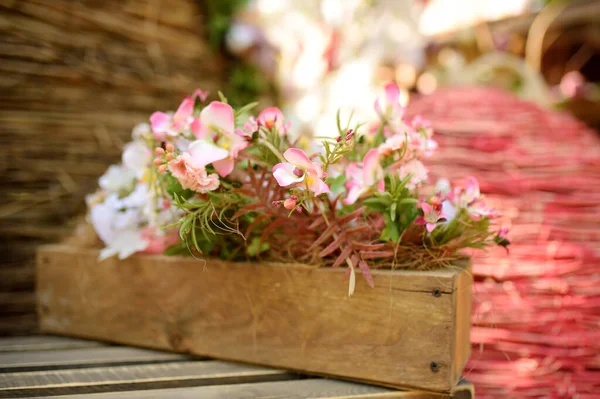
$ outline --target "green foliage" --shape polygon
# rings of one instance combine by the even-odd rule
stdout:
[[[247,255],[254,258],[258,256],[259,254],[269,250],[270,249],[270,245],[269,244],[265,242],[261,242],[260,237],[253,237],[250,242],[246,250]]]
[[[412,176],[408,175],[404,180],[396,176],[390,176],[386,178],[386,191],[382,193],[377,192],[371,197],[364,200],[363,204],[373,211],[383,214],[385,221],[385,227],[382,231],[380,238],[385,241],[390,241],[397,243],[401,239],[403,232],[413,225],[414,221],[418,215],[417,203],[417,199],[412,197],[406,186]]]

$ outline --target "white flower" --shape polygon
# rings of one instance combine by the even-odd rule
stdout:
[[[129,192],[133,187],[136,177],[134,171],[119,165],[111,165],[105,173],[104,175],[99,178],[99,186],[104,190],[111,193],[116,193]]]
[[[435,187],[435,193],[440,193],[442,196],[446,196],[452,189],[451,185],[448,179],[440,179],[436,182]]]
[[[445,220],[444,222],[440,222],[440,224],[446,224],[452,221],[455,217],[457,213],[457,209],[453,206],[451,202],[445,199],[442,203],[442,212],[445,216]]]
[[[147,171],[152,158],[152,152],[142,141],[134,141],[127,144],[122,155],[122,160],[124,167],[134,172],[138,179],[142,178]]]
[[[146,137],[152,137],[152,132],[150,124],[146,123],[140,123],[133,128],[132,133],[132,138],[135,140],[140,139]]]
[[[114,237],[113,241],[105,248],[101,251],[98,260],[101,261],[113,256],[117,255],[119,259],[124,259],[137,252],[145,250],[149,246],[149,241],[143,238],[140,230],[124,230],[117,233]]]

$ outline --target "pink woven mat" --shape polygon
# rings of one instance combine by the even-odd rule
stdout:
[[[440,145],[438,153],[428,161],[434,176],[455,179],[471,175],[479,179],[482,190],[493,204],[504,211],[506,222],[510,224],[512,245],[508,255],[501,247],[475,258],[473,271],[475,278],[472,340],[473,353],[464,375],[475,384],[478,398],[504,397],[600,398],[600,135],[568,115],[549,111],[496,89],[474,88],[442,90],[412,102],[407,111],[410,117],[420,113],[432,122]]]

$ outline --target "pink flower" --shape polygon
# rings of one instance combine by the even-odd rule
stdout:
[[[263,126],[270,130],[274,128],[277,130],[280,135],[286,135],[290,127],[290,123],[288,120],[286,123],[283,113],[276,107],[269,107],[262,111],[259,115],[257,120],[259,125]]]
[[[374,106],[375,110],[380,117],[384,120],[389,120],[393,118],[401,121],[405,109],[400,105],[399,100],[399,96],[400,92],[398,86],[394,83],[389,83],[384,87],[385,95],[382,102],[379,98],[375,100]]]
[[[383,192],[385,189],[384,184],[384,173],[379,161],[379,149],[370,149],[363,159],[362,163],[355,162],[350,164],[346,169],[346,176],[348,180],[346,183],[346,188],[348,192],[347,196],[342,202],[347,205],[352,204],[362,195],[377,185],[378,191]]]
[[[432,232],[436,227],[438,222],[442,222],[445,220],[445,216],[440,207],[434,207],[427,203],[423,201],[421,204],[421,208],[424,214],[423,216],[419,216],[416,218],[414,223],[418,225],[425,225],[428,232]]]
[[[409,190],[413,190],[420,184],[426,181],[428,176],[428,172],[423,163],[416,159],[412,159],[405,164],[400,167],[399,172],[400,179],[404,179],[410,175],[410,178],[406,186]]]
[[[196,96],[198,98],[200,98],[201,102],[205,102],[206,98],[208,97],[209,93],[208,91],[204,91],[200,89],[196,89],[192,96],[195,100]]]
[[[407,145],[407,138],[405,134],[400,134],[400,133],[392,136],[386,139],[386,141],[379,146],[379,152],[381,155],[388,156],[395,152],[400,151],[403,147]]]
[[[467,177],[465,181],[455,187],[452,193],[448,193],[448,197],[456,207],[465,209],[474,220],[479,220],[483,217],[490,218],[490,219],[497,218],[500,214],[493,208],[487,207],[481,195],[477,179],[474,177]]]
[[[150,120],[153,132],[156,138],[162,140],[167,136],[174,137],[190,128],[195,134],[199,127],[199,124],[197,119],[193,117],[194,103],[194,99],[190,97],[186,97],[181,104],[176,112],[172,116],[169,114],[161,112],[156,112],[151,115]]]
[[[236,129],[236,133],[241,136],[245,137],[247,139],[251,139],[253,134],[258,130],[258,123],[256,119],[252,116],[250,116],[243,126],[243,129]]]
[[[230,105],[221,102],[213,101],[201,111],[199,120],[200,124],[197,137],[204,139],[199,141],[205,143],[202,145],[198,145],[194,151],[192,150],[193,142],[189,151],[195,161],[203,166],[212,163],[215,169],[220,176],[224,177],[228,175],[232,172],[234,165],[234,158],[236,158],[239,152],[248,146],[248,142],[235,131],[234,111]],[[212,140],[215,144],[208,142]]]
[[[421,131],[427,138],[431,138],[433,134],[433,129],[431,123],[427,120],[423,118],[419,115],[417,115],[411,119],[411,126],[416,132]]]
[[[168,167],[171,173],[180,183],[184,189],[189,189],[196,192],[203,193],[216,190],[220,184],[218,175],[214,173],[208,175],[204,166],[196,164],[189,153],[185,153],[168,162]]]
[[[329,188],[323,180],[326,176],[319,164],[312,162],[304,152],[300,149],[294,148],[289,148],[283,155],[288,162],[278,164],[273,167],[272,171],[275,178],[280,186],[285,187],[292,186],[302,188],[307,188],[316,195],[330,192]]]
[[[508,239],[508,235],[509,229],[507,226],[502,226],[497,235],[500,239]]]
[[[454,188],[453,192],[448,195],[449,198],[457,208],[467,208],[473,204],[480,199],[480,191],[477,179],[471,176],[465,179],[462,183],[458,185]]]
[[[438,146],[437,142],[429,138],[423,133],[420,131],[412,131],[409,136],[410,149],[414,152],[416,156],[421,156],[423,155],[427,157],[431,156]]]

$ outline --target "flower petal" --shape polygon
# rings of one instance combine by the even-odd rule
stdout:
[[[280,186],[286,187],[292,184],[301,182],[304,180],[304,176],[300,177],[297,176],[293,173],[296,168],[295,165],[288,163],[279,163],[273,167],[272,171],[275,178]]]
[[[422,202],[421,207],[424,213],[427,214],[431,213],[433,210],[433,208],[428,203],[424,202]]]
[[[194,107],[194,101],[191,97],[186,97],[180,105],[173,117],[174,121],[178,123],[180,122],[184,122],[192,115]]]
[[[308,183],[308,188],[316,195],[318,195],[324,193],[329,193],[330,191],[329,187],[325,182],[320,179],[316,178],[306,180],[310,183]]]
[[[227,158],[229,155],[228,151],[217,146],[204,140],[197,140],[190,144],[188,151],[192,160],[192,164],[196,167],[203,167],[214,162]]]
[[[419,216],[415,219],[414,224],[419,225],[425,225],[427,223],[424,217],[423,216]]]
[[[317,175],[317,171],[312,161],[311,161],[303,150],[296,148],[291,148],[286,150],[283,155],[286,160],[292,164],[296,166],[306,170],[310,173]]]
[[[347,196],[343,201],[342,199],[342,203],[346,205],[350,205],[356,202],[356,201],[364,191],[364,190],[361,186],[357,185],[352,185],[351,187],[347,186],[348,190],[348,192]]]
[[[199,118],[194,118],[191,124],[190,125],[191,130],[196,138],[205,138],[201,136],[202,131],[201,126],[201,124]]]
[[[376,148],[368,151],[363,160],[363,179],[365,186],[370,186],[374,185],[376,181],[380,179],[382,174],[381,167],[379,163],[379,150]]]
[[[427,223],[426,226],[427,231],[431,233],[431,232],[435,229],[436,225],[435,223]]]
[[[207,137],[208,134],[215,133],[233,134],[234,130],[234,113],[233,109],[230,105],[217,101],[213,101],[201,111],[200,115],[201,131],[200,133],[202,137]]]
[[[361,163],[359,162],[350,162],[352,163],[348,164],[345,170],[345,174],[346,178],[357,181],[362,182],[363,180],[363,176],[362,172]]]
[[[166,131],[170,125],[171,121],[171,116],[165,113],[161,112],[155,112],[150,116],[150,120],[153,132],[157,133],[161,133]]]
[[[386,105],[389,106],[393,106],[393,105],[398,103],[399,102],[399,98],[400,92],[398,87],[397,84],[392,82],[387,84],[384,89],[385,91],[386,101]]]
[[[213,162],[213,165],[218,174],[222,177],[229,175],[232,171],[234,167],[234,161],[232,157],[228,157],[228,158],[221,160],[220,160]]]
[[[230,135],[231,141],[231,149],[230,147],[231,155],[233,158],[237,157],[238,153],[249,145],[249,142],[243,137],[236,133],[231,136]]]

